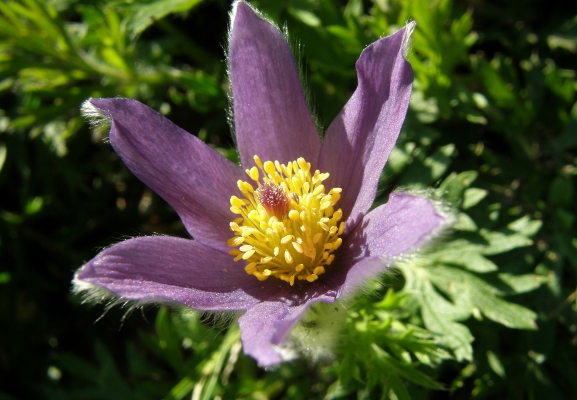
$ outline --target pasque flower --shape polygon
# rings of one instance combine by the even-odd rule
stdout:
[[[90,99],[85,108],[110,120],[110,143],[132,172],[175,208],[192,239],[161,236],[131,238],[104,250],[75,273],[74,284],[77,291],[104,290],[110,295],[142,303],[177,302],[198,310],[245,311],[239,320],[244,351],[265,367],[283,361],[279,348],[306,308],[317,302],[331,303],[351,295],[369,279],[386,270],[396,259],[427,243],[448,221],[429,199],[406,193],[392,193],[387,203],[369,211],[375,197],[380,174],[398,136],[408,107],[413,77],[411,67],[403,57],[409,32],[407,27],[366,47],[356,65],[359,86],[321,140],[307,106],[290,48],[278,28],[261,18],[249,5],[241,1],[233,5],[228,54],[234,114],[234,127],[242,169],[147,106],[130,99]]]

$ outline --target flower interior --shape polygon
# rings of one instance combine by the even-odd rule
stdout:
[[[344,230],[344,222],[340,222],[343,210],[334,208],[339,199],[342,188],[332,188],[327,192],[322,182],[329,178],[329,173],[321,173],[318,169],[311,174],[311,164],[300,158],[285,165],[278,162],[267,161],[263,163],[259,157],[254,155],[256,166],[246,170],[247,175],[256,183],[256,190],[251,183],[240,180],[236,184],[245,198],[231,197],[231,211],[240,216],[229,224],[234,236],[227,242],[228,246],[238,248],[230,251],[236,261],[245,260],[247,264],[244,271],[262,281],[273,276],[294,285],[295,279],[314,282],[334,260],[334,253],[342,243],[341,236]]]

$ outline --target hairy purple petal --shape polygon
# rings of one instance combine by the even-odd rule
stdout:
[[[248,310],[239,320],[239,325],[241,329],[241,337],[245,353],[253,357],[263,366],[269,366],[284,361],[280,353],[275,350],[275,346],[281,348],[284,341],[294,326],[308,307],[317,302],[322,301],[331,303],[335,301],[334,297],[323,295],[319,295],[321,296],[312,298],[301,304],[291,306],[285,302],[264,302]]]
[[[112,146],[132,172],[144,183],[166,200],[176,210],[188,231],[196,240],[216,249],[229,252],[226,242],[232,235],[228,227],[231,220],[230,196],[239,194],[236,181],[246,176],[241,169],[223,157],[196,137],[183,130],[150,108],[135,100],[115,98],[112,99],[91,99],[90,103],[108,115],[112,120],[110,139]]]
[[[428,243],[437,233],[444,226],[448,223],[446,217],[439,215],[434,204],[429,200],[423,197],[400,193],[392,193],[387,203],[378,207],[365,216],[348,238],[339,257],[341,263],[353,265],[348,271],[339,296],[346,296],[369,279],[374,278],[377,273],[385,271],[398,257],[411,252]],[[332,279],[338,279],[337,273]]]
[[[363,224],[359,228],[366,237],[366,244],[369,256],[378,255],[384,255],[395,257],[403,254],[420,245],[430,236],[433,231],[447,220],[438,213],[434,205],[429,199],[419,196],[403,193],[392,193],[389,197],[389,201],[367,214],[363,220]]]
[[[254,165],[253,156],[257,155],[263,160],[277,161],[284,163],[303,157],[315,166],[320,148],[320,140],[313,120],[307,107],[291,51],[284,37],[276,28],[256,15],[252,8],[243,2],[238,2],[233,12],[232,28],[230,38],[229,60],[233,99],[235,132],[242,165],[247,168]]]
[[[124,299],[151,302],[175,301],[199,310],[246,310],[262,301],[248,294],[246,290],[257,290],[260,283],[254,277],[247,275],[240,263],[234,263],[231,256],[203,245],[193,240],[160,236],[154,237],[150,236],[131,239],[117,244],[103,251],[79,270],[74,279],[102,287]]]
[[[319,302],[334,303],[335,299],[333,296],[322,295],[321,296],[313,298],[302,304],[300,306],[292,307],[286,317],[275,323],[275,327],[273,335],[271,339],[271,343],[278,345],[282,343],[288,335],[292,329],[309,307],[315,303]]]
[[[345,232],[350,232],[368,210],[374,201],[381,172],[396,141],[405,117],[409,102],[413,78],[412,69],[403,56],[406,27],[390,36],[376,41],[364,50],[356,64],[358,79],[358,87],[349,101],[327,130],[319,159],[319,169],[331,174],[325,185],[329,187],[339,187],[344,189],[339,205],[343,210],[343,219],[348,218]]]
[[[241,338],[245,354],[249,355],[256,359],[262,366],[270,366],[284,361],[281,356],[272,346],[272,338],[275,333],[275,323],[282,320],[289,312],[288,306],[281,302],[263,302],[247,311],[238,321],[241,332]]]

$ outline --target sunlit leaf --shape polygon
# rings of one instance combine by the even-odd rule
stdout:
[[[202,0],[158,0],[142,1],[142,0],[130,5],[130,8],[136,11],[127,19],[126,23],[128,31],[133,35],[139,35],[157,20],[159,20],[172,13],[186,12],[202,2]]]

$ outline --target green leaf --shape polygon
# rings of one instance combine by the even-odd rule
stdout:
[[[97,383],[99,378],[99,372],[97,367],[92,364],[73,354],[61,353],[57,353],[52,355],[57,365],[65,371],[76,377],[83,379],[88,382]]]
[[[488,193],[486,190],[475,188],[470,188],[465,190],[463,197],[463,202],[461,206],[464,209],[468,209],[474,206],[484,199]]]
[[[481,75],[485,87],[495,102],[498,107],[512,107],[516,105],[517,99],[515,92],[509,83],[504,80],[501,76],[490,64],[485,61],[480,61],[479,64]]]
[[[464,213],[458,213],[457,216],[457,221],[453,226],[454,229],[461,231],[465,231],[472,232],[477,231],[478,228],[476,224],[473,219],[466,214]]]
[[[2,272],[0,272],[0,284],[5,284],[10,282],[11,276],[10,272],[4,271]]]
[[[505,378],[506,374],[503,366],[498,357],[495,353],[491,351],[487,351],[487,359],[489,364],[491,368],[496,374],[502,378]]]
[[[354,352],[349,351],[345,353],[345,354],[340,363],[339,374],[340,379],[344,385],[354,380],[360,380],[360,370],[358,361]]]
[[[557,176],[551,183],[550,188],[549,186],[548,203],[552,206],[563,207],[567,207],[571,205],[573,200],[573,196],[574,188],[571,180],[561,176]]]
[[[356,392],[352,386],[347,386],[343,385],[341,381],[337,380],[329,386],[325,394],[324,400],[335,400],[344,398]]]
[[[469,270],[481,273],[485,273],[498,270],[499,267],[479,253],[480,247],[465,241],[456,240],[456,241],[451,242],[442,250],[434,253],[432,258],[438,262],[443,263],[460,265]]]
[[[321,24],[321,20],[313,13],[309,11],[302,9],[297,8],[289,7],[288,11],[293,17],[301,22],[306,25],[313,27],[319,27]]]
[[[509,286],[512,290],[512,294],[517,294],[526,293],[535,290],[548,281],[541,276],[535,274],[515,275],[503,273],[498,275],[499,279]]]
[[[476,309],[480,310],[486,317],[507,327],[519,329],[536,329],[535,319],[537,315],[532,311],[522,306],[505,301],[497,296],[503,294],[501,291],[479,278],[468,272],[450,267],[442,266],[438,266],[427,271],[430,280],[445,293],[450,296],[455,304],[464,304],[468,306],[473,313]]]
[[[478,299],[478,303],[479,308],[487,318],[510,328],[532,330],[536,330],[537,326],[535,321],[537,317],[536,313],[529,309],[520,305],[508,302],[494,296],[487,296]]]
[[[138,36],[156,21],[161,19],[172,13],[183,12],[188,11],[203,1],[201,0],[154,0],[147,2],[139,1],[129,6],[136,11],[126,20],[127,30],[134,36]]]
[[[326,30],[332,37],[333,35],[334,40],[339,42],[339,46],[345,51],[352,54],[358,54],[363,46],[350,30],[342,26],[337,25],[327,26]]]
[[[387,162],[386,167],[392,170],[396,174],[400,173],[406,165],[408,165],[411,159],[411,154],[415,147],[415,142],[410,142],[403,145],[397,144],[392,150],[388,161]]]
[[[202,395],[200,398],[203,400],[210,400],[215,398],[217,394],[216,390],[218,381],[224,367],[228,356],[233,346],[238,345],[238,349],[240,350],[240,331],[237,325],[233,325],[228,330],[222,341],[220,346],[212,355],[210,360],[207,364],[207,366],[212,366],[212,368],[203,367],[203,374],[208,378],[206,382],[202,387]]]
[[[469,310],[461,306],[456,305],[447,301],[435,291],[429,282],[423,282],[423,289],[420,301],[421,310],[425,326],[431,331],[439,335],[439,341],[453,350],[455,356],[458,361],[473,359],[473,352],[471,344],[474,338],[467,327],[455,321],[467,319],[471,314]]]
[[[6,146],[2,144],[1,146],[0,144],[0,172],[1,172],[5,162],[7,154],[7,150]]]
[[[424,163],[430,170],[431,178],[433,181],[438,179],[444,174],[448,167],[451,161],[451,157],[455,151],[455,147],[452,143],[444,146],[439,149],[430,157],[426,158]]]
[[[107,62],[112,67],[120,71],[128,71],[129,69],[126,62],[123,57],[119,54],[117,50],[111,47],[106,47],[101,50],[101,55],[103,60]]]
[[[413,187],[421,188],[428,186],[438,180],[446,171],[451,162],[451,158],[455,151],[455,147],[453,144],[449,144],[438,149],[437,151],[420,162],[413,162],[401,177],[400,184],[409,184]]]
[[[371,346],[378,359],[389,373],[395,373],[416,384],[427,388],[439,390],[443,389],[443,386],[427,375],[415,369],[415,365],[408,363],[399,361],[392,357],[377,345],[373,343]]]
[[[487,255],[491,255],[503,253],[518,248],[528,246],[532,244],[532,240],[521,234],[515,233],[507,233],[495,231],[480,230],[479,232],[484,239],[488,241],[488,245],[482,250],[482,254]]]
[[[181,376],[187,375],[183,357],[181,339],[173,322],[169,310],[165,307],[161,307],[158,312],[156,320],[156,330],[158,337],[158,342],[165,358]]]
[[[426,98],[423,92],[419,90],[415,89],[412,94],[411,99],[410,105],[412,110],[416,112],[418,120],[424,124],[431,123],[435,121],[439,118],[439,112],[438,99],[434,97]]]
[[[532,220],[527,216],[525,216],[507,225],[507,228],[519,233],[527,237],[531,237],[539,231],[542,226],[542,221],[536,220]]]
[[[164,400],[181,400],[189,396],[192,391],[193,391],[195,384],[191,377],[186,376],[180,380],[171,390],[165,398]]]
[[[568,36],[570,35],[565,36],[560,34],[555,34],[553,35],[548,35],[546,39],[548,46],[553,50],[559,48],[564,49],[572,53],[577,53],[577,43],[574,37]]]
[[[100,370],[99,373],[99,385],[103,393],[106,394],[112,398],[124,399],[129,398],[135,398],[133,391],[123,378],[117,366],[113,357],[103,344],[98,341],[95,344],[95,355],[99,363]]]
[[[449,201],[454,204],[458,204],[460,201],[463,194],[464,190],[472,184],[479,174],[475,171],[466,171],[458,174],[452,173],[443,181],[439,187],[439,191],[443,193],[443,197]]]
[[[388,384],[398,400],[411,400],[411,397],[405,385],[397,375],[390,374],[387,379]]]
[[[39,213],[42,209],[43,205],[43,201],[44,202],[42,197],[35,197],[33,198],[28,200],[25,205],[24,208],[24,214],[29,215],[33,215]]]

